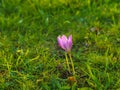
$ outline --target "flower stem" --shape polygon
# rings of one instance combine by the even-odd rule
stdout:
[[[69,65],[67,53],[65,53],[66,61],[68,69],[69,73],[70,71],[70,66]]]
[[[75,72],[74,65],[71,55],[71,53],[68,53],[71,63],[72,67],[73,76],[75,76]]]

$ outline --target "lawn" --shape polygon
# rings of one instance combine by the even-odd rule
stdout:
[[[120,0],[0,0],[0,90],[120,90]],[[67,67],[66,59],[65,55],[66,51],[61,48],[58,44],[57,39],[59,35],[65,35],[67,36],[72,35],[73,44],[71,51],[71,56],[74,64],[75,72],[74,76],[71,70],[70,72]],[[70,69],[72,69],[72,64],[69,62]]]

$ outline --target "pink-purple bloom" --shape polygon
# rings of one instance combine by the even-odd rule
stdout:
[[[64,35],[60,36],[57,37],[59,38],[57,38],[59,46],[67,52],[70,52],[72,47],[72,36],[71,34],[68,38]]]

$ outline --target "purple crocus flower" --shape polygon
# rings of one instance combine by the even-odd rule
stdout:
[[[64,35],[60,36],[57,37],[59,38],[57,38],[59,46],[67,52],[70,52],[72,47],[72,35],[69,36],[67,40],[67,37]]]

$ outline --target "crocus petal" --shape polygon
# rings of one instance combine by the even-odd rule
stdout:
[[[60,36],[58,36],[58,43],[61,48],[65,50],[66,49],[62,40]]]
[[[63,34],[61,38],[63,42],[67,42],[67,37],[64,35]]]
[[[68,44],[70,50],[72,47],[72,36],[71,34],[68,38]]]
[[[67,42],[69,41],[64,41],[63,39],[63,45],[65,49],[66,52],[68,48],[68,43]]]

